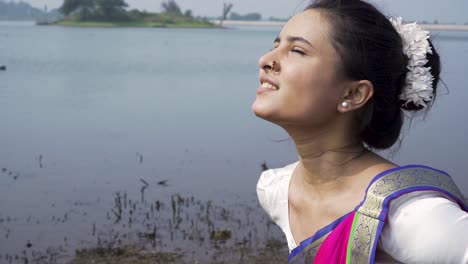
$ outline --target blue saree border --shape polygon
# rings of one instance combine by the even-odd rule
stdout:
[[[308,246],[310,245],[317,240],[321,238],[332,231],[347,217],[355,211],[352,211],[344,215],[328,225],[319,230],[312,236],[302,241],[297,247],[292,250],[288,258],[288,262]]]

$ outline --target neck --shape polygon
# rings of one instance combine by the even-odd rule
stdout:
[[[343,188],[343,184],[349,177],[354,175],[361,169],[359,165],[360,163],[355,161],[359,160],[368,152],[361,143],[358,138],[352,136],[351,133],[345,133],[340,131],[349,131],[345,129],[327,129],[320,131],[309,129],[289,127],[284,127],[295,143],[300,160],[300,162],[295,172],[299,177],[305,188],[312,188],[322,192],[328,191],[331,189],[336,189]]]

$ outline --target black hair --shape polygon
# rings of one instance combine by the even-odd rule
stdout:
[[[408,70],[407,66],[409,60],[403,52],[403,44],[400,36],[389,20],[375,7],[366,1],[360,0],[315,0],[305,10],[313,9],[321,11],[327,17],[331,27],[330,38],[333,46],[341,58],[341,70],[347,78],[354,80],[368,80],[374,85],[374,95],[365,105],[359,119],[361,125],[360,140],[370,148],[379,149],[385,149],[391,147],[399,138],[404,118],[404,110],[410,112],[416,112],[423,109],[423,107],[400,100],[399,96],[403,88]],[[431,42],[432,54],[427,54],[428,63],[424,67],[431,67],[431,73],[434,77],[433,84],[433,98],[431,102],[425,102],[430,106],[435,98],[437,85],[439,81],[440,69],[440,59]],[[429,106],[423,110],[429,110]]]

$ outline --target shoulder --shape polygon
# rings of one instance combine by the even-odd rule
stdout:
[[[390,203],[387,221],[385,224],[380,237],[380,247],[394,258],[405,263],[468,263],[468,250],[466,245],[468,245],[468,214],[462,210],[458,204],[440,192],[432,191],[418,191],[401,196]]]
[[[279,216],[277,215],[280,210],[282,205],[286,202],[286,209],[287,207],[287,195],[290,179],[293,171],[297,164],[297,162],[281,168],[267,170],[262,173],[257,184],[256,190],[260,204],[262,207],[273,220]]]
[[[287,181],[289,181],[290,177],[291,177],[292,173],[298,162],[296,162],[281,168],[271,169],[264,171],[260,176],[259,180],[257,184],[257,189],[268,189],[278,187],[278,185],[282,185],[282,182]]]
[[[453,180],[447,173],[427,166],[419,165],[407,165],[393,168],[382,172],[373,178],[366,191],[366,197],[362,206],[360,206],[359,211],[372,217],[384,220],[389,204],[397,204],[393,200],[406,194],[418,191],[431,191],[442,194],[452,199],[462,205],[464,210],[468,209],[464,204],[463,194]],[[381,211],[382,207],[385,210]]]

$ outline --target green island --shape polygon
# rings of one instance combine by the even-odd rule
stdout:
[[[173,0],[164,1],[161,5],[163,11],[160,13],[141,11],[137,9],[127,10],[128,4],[123,0],[65,0],[59,10],[63,15],[63,19],[54,22],[36,23],[40,25],[55,25],[77,27],[149,27],[172,28],[217,28],[221,26],[211,22],[205,17],[194,17],[191,10],[182,11],[178,4]]]

